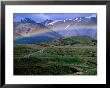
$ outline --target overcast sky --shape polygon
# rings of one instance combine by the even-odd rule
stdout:
[[[54,20],[60,20],[69,19],[73,19],[77,17],[84,17],[91,16],[96,17],[96,14],[94,13],[15,13],[13,14],[14,20],[14,22],[17,22],[21,20],[22,19],[26,18],[30,18],[39,23],[40,22],[41,22],[47,19]]]

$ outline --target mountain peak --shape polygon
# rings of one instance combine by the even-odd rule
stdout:
[[[50,23],[54,21],[52,20],[46,19],[45,21],[41,22],[42,24],[46,26]]]

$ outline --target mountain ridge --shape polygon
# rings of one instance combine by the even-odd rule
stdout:
[[[14,39],[16,40],[20,38],[23,38],[28,40],[28,38],[31,38],[35,36],[36,37],[35,40],[37,37],[42,39],[48,37],[47,39],[49,38],[54,39],[65,38],[75,36],[85,36],[83,35],[91,37],[95,39],[97,38],[97,21],[96,17],[78,17],[73,19],[57,20],[50,20],[48,19],[43,22],[39,23],[35,22],[31,20],[31,22],[28,18],[29,22],[28,21],[24,22],[22,19],[22,22],[14,22]],[[42,37],[44,38],[41,38]]]

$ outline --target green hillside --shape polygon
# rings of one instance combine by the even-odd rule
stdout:
[[[57,40],[54,40],[52,43],[52,44],[57,45],[78,45],[76,44],[85,45],[96,45],[97,42],[98,41],[90,37],[86,36],[73,36],[75,37],[65,38]]]
[[[59,39],[49,43],[37,44],[18,44],[14,45],[14,75],[97,75],[97,47],[96,45],[97,41],[89,37],[85,36],[78,36],[76,37],[67,38],[63,39]]]

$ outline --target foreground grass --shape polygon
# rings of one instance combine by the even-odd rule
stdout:
[[[96,46],[83,46],[79,47],[75,46],[76,47],[72,46],[46,46],[46,47],[38,45],[16,45],[14,48],[14,74],[17,75],[96,75],[97,73],[97,68],[96,51]],[[42,48],[44,50],[41,52]]]

